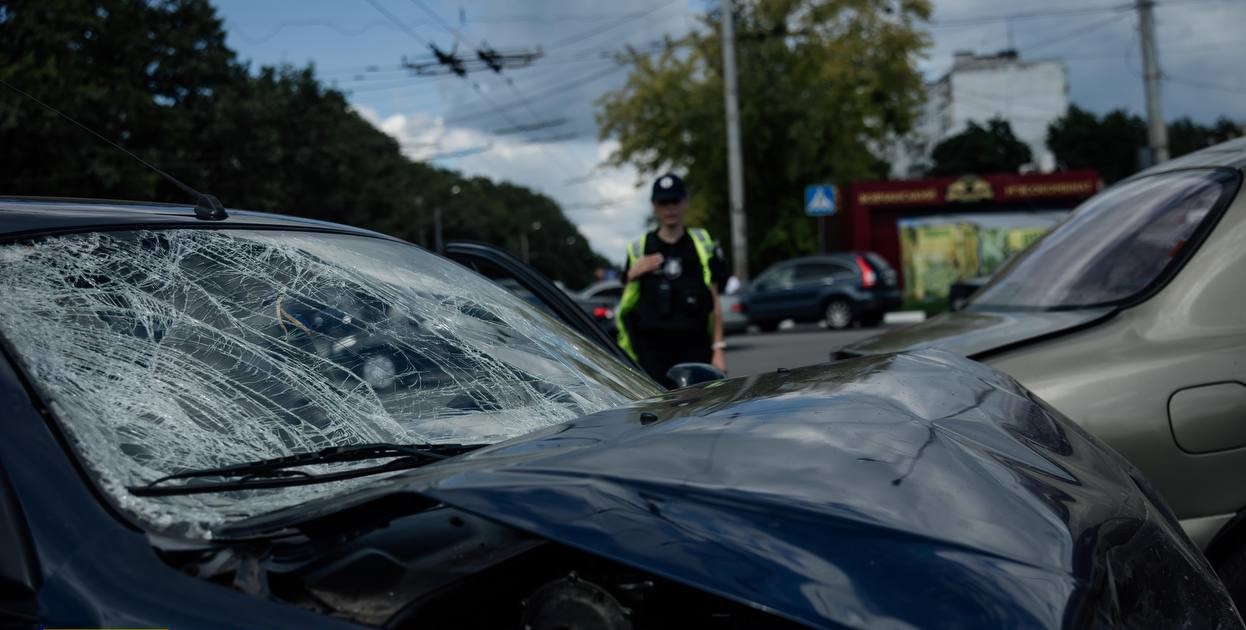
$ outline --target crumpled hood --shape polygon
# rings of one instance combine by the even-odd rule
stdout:
[[[540,536],[816,627],[1059,627],[1080,619],[1087,592],[1100,592],[1106,548],[1144,544],[1153,567],[1117,567],[1150,587],[1156,572],[1171,576],[1161,587],[1198,604],[1200,620],[1224,614],[1227,596],[1207,597],[1215,578],[1169,516],[1142,494],[1129,464],[998,371],[941,350],[923,350],[724,381],[670,392],[632,406],[602,412],[381,482],[366,492],[373,498],[406,492],[418,494]],[[1120,560],[1136,563],[1137,552],[1128,552]]]
[[[1037,401],[1005,375],[943,351],[926,351],[734,380],[674,392],[632,408],[599,413],[518,442],[482,452],[457,465],[467,467],[420,488],[420,493],[503,523],[820,627],[909,627],[942,617],[977,627],[1059,627],[1088,567],[1074,567],[1074,558],[1093,535],[1084,536],[1103,521],[1126,514],[1146,516],[1144,501],[1129,477],[1128,464]],[[496,458],[517,458],[503,465],[478,466]]]
[[[1109,307],[1068,311],[1017,311],[1013,312],[964,310],[941,314],[921,323],[895,330],[851,344],[835,351],[834,359],[898,352],[927,347],[939,347],[963,356],[970,357],[1036,338],[1058,333],[1089,324],[1111,315],[1115,310]]]

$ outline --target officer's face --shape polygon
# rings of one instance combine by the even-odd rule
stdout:
[[[666,227],[675,227],[683,223],[684,215],[688,205],[687,199],[676,201],[657,201],[653,202],[655,217],[660,225]]]

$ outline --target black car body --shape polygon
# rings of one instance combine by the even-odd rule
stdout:
[[[329,224],[233,211],[225,221],[198,222],[186,207],[0,200],[0,404],[5,410],[0,448],[0,625],[11,627],[333,628],[338,627],[727,628],[750,627],[1237,627],[1241,624],[1224,590],[1134,469],[1007,377],[970,361],[939,351],[883,356],[665,392],[572,327],[601,333],[573,304],[562,324],[465,269],[382,235]],[[364,438],[407,438],[426,448],[479,440],[466,454],[343,481],[318,480],[345,467],[326,464],[300,466],[301,473],[232,478],[242,489],[214,492],[215,479],[155,480],[190,467],[236,463],[264,453],[355,446]],[[510,261],[473,246],[458,246],[453,256],[481,268]],[[365,359],[383,351],[408,361],[378,370]],[[554,297],[558,289],[531,284],[533,295]]]
[[[791,319],[798,322],[825,320],[828,328],[841,329],[856,323],[873,327],[881,322],[885,313],[902,305],[896,274],[881,256],[871,252],[849,252],[799,258],[776,264],[762,272],[740,297],[740,303],[751,324],[766,330],[774,330],[782,320]]]

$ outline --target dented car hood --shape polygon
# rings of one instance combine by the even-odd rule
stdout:
[[[1117,568],[1118,596],[1188,597],[1191,601],[1176,607],[1198,617],[1196,626],[1237,622],[1223,592],[1208,601],[1204,584],[1214,580],[1205,562],[1181,535],[1164,507],[1148,499],[1133,467],[1002,374],[947,352],[926,350],[731,380],[671,392],[630,407],[600,412],[384,482],[353,497],[308,506],[298,514],[272,514],[246,524],[259,529],[318,510],[339,510],[386,494],[416,493],[534,534],[817,627],[1058,627],[1093,615],[1078,604],[1113,568],[1100,562],[1114,546],[1153,545],[1152,557],[1172,577],[1161,594],[1130,593],[1121,571],[1146,575],[1145,567]]]

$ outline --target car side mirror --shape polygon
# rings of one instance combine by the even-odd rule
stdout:
[[[677,364],[671,367],[666,374],[666,378],[674,384],[676,388],[680,388],[716,380],[726,379],[726,374],[711,364],[690,362]]]

